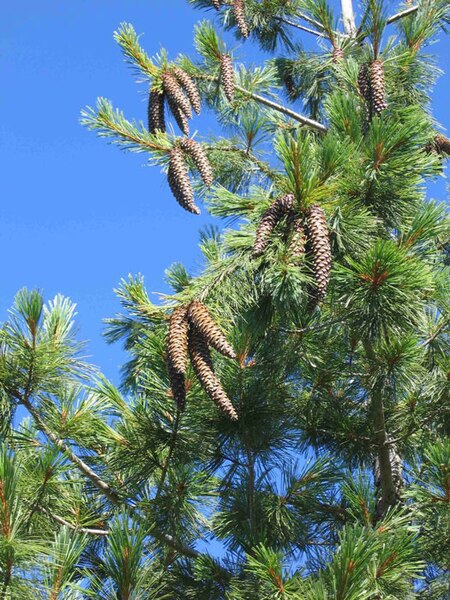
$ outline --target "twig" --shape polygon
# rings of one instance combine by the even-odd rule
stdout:
[[[326,34],[322,32],[319,32],[310,28],[290,20],[284,17],[276,17],[277,20],[288,25],[300,30],[310,33],[318,37],[326,37]]]
[[[75,525],[67,521],[63,518],[51,512],[40,506],[37,509],[51,518],[58,523],[71,529],[71,530],[90,535],[99,536],[105,536],[109,535],[110,531],[106,529],[97,529],[93,528],[81,527]]]
[[[323,132],[327,132],[327,127],[324,125],[316,121],[298,113],[267,98],[251,92],[236,84],[235,89],[241,93],[268,107],[277,111],[303,124]]]
[[[416,5],[402,11],[388,18],[386,22],[387,24],[391,24],[401,19],[418,11],[419,7],[420,6]]]

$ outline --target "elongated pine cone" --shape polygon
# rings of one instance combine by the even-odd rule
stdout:
[[[174,74],[168,71],[165,71],[162,76],[163,88],[166,95],[172,106],[175,105],[185,114],[188,119],[192,118],[192,110],[190,102],[188,98],[183,91]]]
[[[317,292],[316,296],[318,301],[324,300],[329,281],[332,260],[331,249],[325,214],[322,208],[317,205],[312,205],[309,210],[307,216],[307,223],[308,237],[312,250],[314,270]]]
[[[188,312],[188,319],[193,324],[200,334],[204,336],[208,343],[210,345],[222,354],[232,359],[236,359],[236,355],[233,348],[228,342],[224,334],[214,321],[205,305],[198,301],[194,301],[189,305]]]
[[[385,85],[384,66],[382,60],[376,60],[371,63],[369,71],[371,104],[371,111],[372,115],[380,116],[383,111],[388,107],[385,98]]]
[[[358,77],[358,90],[360,94],[368,105],[371,101],[370,87],[369,72],[369,66],[366,62],[360,66]]]
[[[165,132],[164,103],[164,94],[151,90],[149,95],[148,110],[148,128],[150,133],[154,134],[158,131]]]
[[[181,109],[174,101],[173,98],[168,98],[168,103],[172,114],[176,121],[178,126],[185,135],[188,136],[190,131],[189,128],[189,124],[188,119],[185,113]]]
[[[167,365],[170,385],[172,393],[174,400],[181,411],[183,411],[185,407],[186,400],[186,396],[185,375],[177,370],[174,366],[169,356],[167,359]]]
[[[307,240],[304,226],[303,222],[303,218],[299,215],[295,215],[292,219],[290,226],[291,232],[291,237],[289,245],[289,253],[294,259],[298,259],[304,254]]]
[[[272,205],[263,213],[256,232],[254,245],[253,248],[253,256],[258,257],[262,255],[267,248],[271,234],[282,217],[291,210],[294,202],[294,194],[287,194],[276,199]]]
[[[195,82],[184,70],[177,66],[173,67],[173,72],[178,82],[182,87],[186,93],[189,100],[196,114],[200,114],[201,108],[201,100],[199,92],[197,86]]]
[[[234,17],[240,32],[243,37],[246,38],[249,36],[249,31],[248,26],[246,21],[245,12],[244,0],[234,0],[233,7]]]
[[[221,5],[220,0],[212,0],[212,3],[215,9],[219,11],[221,7]]]
[[[183,374],[186,372],[188,356],[187,345],[188,328],[187,311],[187,307],[182,306],[173,310],[169,322],[168,345],[168,356],[175,370]]]
[[[232,420],[237,420],[238,416],[231,401],[227,396],[213,370],[211,357],[206,339],[194,326],[191,326],[189,333],[189,339],[188,343],[189,353],[192,365],[203,388],[208,395],[223,412]]]
[[[228,54],[222,54],[221,56],[220,73],[222,86],[226,97],[229,102],[232,102],[234,98],[234,71],[231,56]]]
[[[192,157],[201,176],[204,182],[208,187],[212,185],[214,179],[211,165],[201,145],[194,140],[189,138],[183,138],[180,142],[180,147]]]
[[[171,190],[174,196],[180,205],[188,211],[194,214],[200,214],[200,209],[194,204],[194,196],[183,154],[180,148],[174,147],[170,153],[168,176],[168,182]]]

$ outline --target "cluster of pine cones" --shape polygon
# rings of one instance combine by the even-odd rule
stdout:
[[[189,305],[175,308],[170,318],[167,353],[167,363],[170,383],[173,396],[180,410],[184,410],[186,398],[185,376],[189,357],[200,383],[207,394],[224,413],[232,420],[237,420],[238,416],[232,403],[223,389],[219,380],[214,372],[210,349],[212,347],[227,357],[235,360],[236,354],[223,333],[212,318],[206,306],[198,301],[193,301]]]
[[[322,301],[325,297],[329,281],[332,259],[331,248],[325,214],[322,208],[316,204],[312,205],[307,211],[301,213],[294,211],[294,204],[295,198],[293,194],[288,194],[278,197],[269,208],[263,213],[257,229],[253,250],[253,256],[258,257],[263,255],[269,243],[271,234],[282,219],[286,217],[290,236],[289,249],[290,255],[298,259],[307,250],[311,253],[316,285],[315,297],[316,301]]]
[[[232,0],[234,18],[241,34],[245,38],[249,37],[249,31],[245,16],[245,11],[244,0]],[[221,0],[212,0],[212,4],[217,10],[221,10]]]
[[[165,121],[165,101],[167,101],[169,108],[179,127],[185,135],[189,135],[189,125],[188,121],[192,116],[192,109],[199,115],[201,108],[201,101],[199,92],[195,82],[184,70],[177,66],[173,66],[162,73],[162,92],[157,88],[152,88],[150,92],[148,106],[148,128],[151,133],[162,132],[166,132]]]
[[[375,115],[380,116],[383,111],[387,108],[387,103],[385,99],[385,83],[384,66],[381,60],[377,59],[370,63],[366,63],[361,66],[358,77],[358,89],[366,104],[369,122]]]

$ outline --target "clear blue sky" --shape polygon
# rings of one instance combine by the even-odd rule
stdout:
[[[78,124],[80,109],[102,95],[124,110],[129,118],[145,119],[146,101],[143,86],[137,86],[111,35],[122,20],[132,22],[138,32],[146,32],[141,41],[151,55],[164,45],[174,58],[178,52],[192,53],[192,34],[194,23],[206,15],[193,9],[184,0],[17,0],[4,3],[0,25],[0,164],[1,174],[0,235],[1,255],[0,320],[4,320],[15,293],[22,286],[42,288],[48,300],[60,291],[77,303],[81,338],[89,339],[88,351],[94,363],[116,382],[123,357],[118,347],[107,346],[101,336],[103,318],[117,311],[118,305],[112,290],[127,273],[144,273],[148,289],[154,291],[166,290],[163,280],[164,268],[179,260],[194,268],[198,259],[197,246],[199,227],[215,221],[206,215],[199,218],[182,211],[171,196],[164,178],[157,168],[148,168],[142,155],[124,154],[100,140]],[[448,77],[441,79],[435,98],[436,118],[449,127],[448,104],[450,86]],[[450,42],[449,38],[432,49],[440,54],[440,65],[450,73]],[[205,134],[215,126],[212,120],[203,118],[193,124]],[[246,44],[240,54],[245,58],[258,56]]]

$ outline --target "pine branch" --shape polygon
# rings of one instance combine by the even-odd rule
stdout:
[[[279,112],[305,125],[323,132],[327,132],[327,127],[324,125],[314,120],[295,112],[290,109],[275,102],[258,94],[253,93],[236,84],[235,89],[241,93],[253,99],[261,104]]]
[[[395,14],[387,19],[386,23],[389,24],[395,23],[397,21],[418,11],[419,7],[420,6],[416,5]]]
[[[318,37],[327,37],[325,33],[323,32],[319,32],[317,31],[300,24],[293,21],[285,17],[275,17],[278,21],[295,28],[312,34]]]
[[[108,536],[110,532],[105,529],[99,529],[83,527],[80,527],[71,523],[67,521],[63,518],[49,511],[42,506],[38,506],[37,509],[38,510],[52,519],[56,522],[78,533],[86,534],[96,536]]]
[[[378,381],[374,386],[371,395],[375,434],[375,442],[377,446],[377,451],[380,470],[381,487],[382,494],[380,506],[380,517],[384,516],[389,507],[394,506],[396,501],[396,494],[393,477],[389,446],[386,442],[389,438],[386,428],[383,399],[382,391],[382,387]],[[372,363],[376,363],[376,355],[372,343],[367,340],[363,340],[363,346],[368,360]]]
[[[342,18],[343,16],[344,29],[347,35],[354,38],[356,31],[355,20],[353,6],[353,0],[341,0]]]

